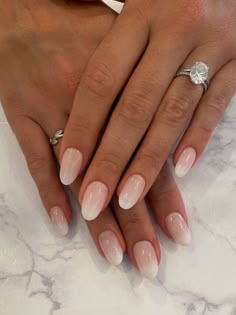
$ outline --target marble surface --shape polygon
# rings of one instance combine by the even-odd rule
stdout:
[[[166,315],[236,315],[236,309],[236,141],[235,137],[236,127],[236,97],[231,104],[223,120],[217,129],[207,150],[189,176],[178,181],[187,207],[193,240],[188,248],[179,247],[167,239],[157,228],[162,248],[162,260],[160,265],[158,279],[150,281],[144,279],[134,270],[127,257],[119,268],[109,266],[105,260],[99,256],[82,219],[77,205],[74,203],[75,218],[69,236],[63,239],[55,233],[42,206],[33,182],[29,174],[22,154],[1,109],[0,112],[0,242],[0,315],[78,315],[106,314],[117,315],[161,314]]]
[[[127,257],[119,268],[111,267],[98,253],[91,239],[86,226],[81,217],[77,204],[72,200],[74,207],[74,219],[69,236],[65,238],[59,237],[54,230],[42,206],[34,184],[29,174],[22,154],[0,106],[0,251],[0,315],[91,315],[96,314],[123,315],[236,315],[236,159],[236,98],[234,98],[224,118],[218,127],[206,151],[197,165],[187,177],[178,181],[188,212],[193,242],[188,248],[179,247],[169,240],[157,229],[162,249],[162,259],[157,280],[151,281],[143,279],[132,267]]]

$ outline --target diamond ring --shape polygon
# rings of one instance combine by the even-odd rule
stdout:
[[[56,132],[53,138],[50,139],[50,144],[54,146],[58,144],[59,140],[63,137],[64,133],[64,129],[63,131],[62,129],[57,131]]]
[[[210,81],[209,78],[209,68],[205,63],[201,62],[197,62],[190,68],[179,69],[175,76],[176,77],[182,76],[186,76],[190,77],[192,83],[196,85],[202,85],[204,89],[204,92],[206,92],[209,86]]]

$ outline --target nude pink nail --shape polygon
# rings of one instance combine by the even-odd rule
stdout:
[[[175,212],[167,216],[165,220],[166,226],[168,230],[174,241],[182,245],[189,245],[191,241],[191,235],[187,224],[184,219],[179,213]]]
[[[156,277],[158,272],[158,262],[156,254],[152,244],[148,241],[141,241],[135,244],[133,249],[136,262],[140,271],[143,276],[152,279]]]
[[[102,232],[99,236],[99,242],[103,252],[106,258],[111,264],[116,266],[120,264],[122,264],[121,263],[123,259],[123,252],[120,244],[114,232],[113,232],[109,230]]]
[[[129,209],[133,207],[136,204],[143,192],[145,187],[145,181],[143,177],[139,175],[134,175],[129,177],[125,183],[119,196],[119,204],[121,208],[125,209]]]
[[[93,220],[99,215],[103,208],[107,198],[108,194],[108,189],[106,185],[100,182],[96,181],[88,185],[88,186],[84,194],[81,207],[82,215],[85,219],[89,221]]]
[[[196,152],[193,148],[189,147],[182,152],[176,164],[175,168],[175,172],[177,177],[184,177],[189,171],[192,167],[195,161],[196,157]]]
[[[80,172],[83,160],[83,157],[80,151],[76,149],[70,148],[66,149],[63,155],[62,162],[61,160],[60,176],[61,182],[65,185],[69,185],[73,183],[78,176]]]
[[[68,234],[69,228],[68,223],[65,217],[63,210],[59,207],[56,206],[51,209],[49,213],[52,221],[53,223],[60,235],[64,236]]]

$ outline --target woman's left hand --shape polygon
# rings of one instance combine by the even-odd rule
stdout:
[[[182,139],[174,155],[177,175],[184,176],[197,160],[205,148],[213,130],[216,126],[235,92],[236,84],[236,0],[191,0],[164,1],[156,0],[127,0],[122,12],[107,35],[90,60],[83,75],[74,101],[72,113],[65,131],[60,157],[61,163],[61,179],[64,184],[71,184],[86,167],[96,150],[81,187],[79,198],[82,205],[82,212],[85,219],[92,220],[108,205],[118,184],[119,203],[121,208],[128,209],[144,198],[157,177],[173,146],[183,133]],[[209,67],[210,87],[203,96],[203,84],[196,85],[186,76],[174,77],[178,69],[191,67],[197,62],[202,62]],[[192,80],[201,78],[199,72],[208,70],[203,68],[191,70]],[[100,133],[109,117],[109,122],[101,141],[96,149]],[[111,107],[122,90],[122,94],[110,117]],[[82,168],[76,167],[76,158],[82,157]],[[73,173],[68,170],[72,159],[74,163]]]

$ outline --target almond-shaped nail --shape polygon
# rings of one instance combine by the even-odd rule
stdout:
[[[93,220],[99,215],[103,208],[107,198],[108,194],[108,189],[106,185],[98,181],[95,181],[88,185],[88,186],[84,194],[81,207],[82,215],[83,216],[85,220],[89,221]]]
[[[165,222],[167,228],[174,241],[182,245],[189,245],[191,241],[191,235],[187,224],[184,219],[179,213],[175,212],[170,214],[166,217]]]
[[[99,242],[103,252],[106,258],[111,264],[116,266],[121,264],[121,263],[123,259],[123,252],[119,241],[115,234],[112,231],[108,230],[103,232],[99,235]]]
[[[133,207],[136,204],[143,192],[145,187],[145,181],[143,177],[139,175],[133,175],[128,178],[123,187],[119,196],[119,204],[121,208],[125,209],[129,209]]]
[[[64,214],[63,210],[59,207],[56,206],[51,209],[49,213],[52,221],[55,227],[59,234],[63,236],[67,235],[69,230],[69,226]]]
[[[61,163],[60,172],[60,176],[61,182],[65,185],[71,185],[75,180],[78,176],[82,167],[83,157],[80,151],[76,149],[72,148],[68,148],[70,149],[66,149],[63,155]]]
[[[186,176],[189,171],[192,167],[195,161],[196,157],[196,152],[193,148],[189,147],[182,152],[176,164],[175,168],[175,172],[177,177],[182,177]]]
[[[135,244],[133,249],[136,262],[140,271],[143,276],[147,278],[152,279],[156,277],[158,272],[158,262],[156,254],[152,244],[148,241],[141,241]]]

